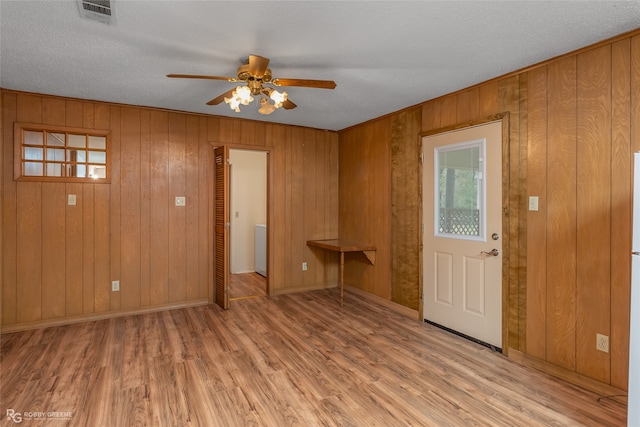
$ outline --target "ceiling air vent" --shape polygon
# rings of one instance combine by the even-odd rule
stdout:
[[[113,0],[77,0],[80,14],[80,17],[93,20],[107,24],[112,24],[114,20]]]

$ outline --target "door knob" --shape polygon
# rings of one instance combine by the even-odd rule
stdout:
[[[490,251],[481,251],[481,254],[484,254],[494,256],[498,256],[499,254],[499,253],[498,249],[495,249],[495,248]]]

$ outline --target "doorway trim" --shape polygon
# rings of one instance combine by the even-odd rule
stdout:
[[[464,122],[419,133],[419,142],[420,152],[422,152],[422,139],[426,137],[490,123],[500,121],[502,125],[502,234],[503,238],[502,247],[503,252],[502,263],[502,353],[507,357],[509,350],[509,317],[510,287],[511,283],[510,276],[510,248],[513,243],[517,245],[517,241],[513,241],[510,232],[509,216],[510,206],[510,185],[509,162],[510,153],[509,122],[509,111],[477,120]],[[423,280],[424,270],[423,253],[424,249],[421,243],[420,250],[419,293],[421,297],[419,312],[420,319],[424,319],[424,285]],[[422,168],[420,176],[420,195],[421,199],[420,208],[420,217],[422,223],[424,190],[422,187],[424,168]]]
[[[215,229],[214,225],[215,219],[214,194],[215,182],[214,170],[215,166],[213,153],[216,148],[225,146],[229,149],[247,150],[264,152],[266,156],[267,170],[266,175],[266,190],[267,188],[266,203],[267,244],[266,255],[267,259],[266,268],[266,292],[267,296],[273,296],[273,290],[270,284],[270,273],[272,269],[272,261],[271,256],[272,252],[273,232],[271,225],[273,222],[272,213],[273,199],[272,201],[273,193],[272,189],[273,183],[273,153],[276,147],[264,146],[260,146],[236,143],[210,142],[211,152],[209,162],[209,221],[210,225],[209,242],[209,246],[212,252],[210,259],[212,271],[210,275],[209,292],[209,303],[216,303],[215,298],[215,293],[216,285],[215,281],[216,273],[218,267],[215,263]],[[229,193],[225,201],[226,209],[230,209]],[[229,246],[227,245],[226,251],[229,251]]]

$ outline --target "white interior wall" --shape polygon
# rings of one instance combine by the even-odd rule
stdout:
[[[266,224],[266,199],[267,153],[258,151],[231,149],[229,156],[231,167],[230,209],[231,219],[231,250],[230,269],[233,274],[255,271],[254,240],[254,234],[255,224]]]

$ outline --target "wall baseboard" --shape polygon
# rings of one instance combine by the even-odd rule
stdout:
[[[295,287],[275,289],[272,291],[274,296],[286,294],[318,290],[334,288],[337,286],[335,283],[324,283],[326,284],[321,284],[313,286],[301,287]]]
[[[370,300],[395,312],[401,314],[405,315],[410,318],[422,321],[419,316],[419,312],[402,305],[381,297],[375,295],[349,285],[344,286],[345,291],[352,293],[366,299]]]
[[[59,326],[107,319],[140,314],[162,311],[205,305],[209,305],[208,299],[200,299],[192,301],[159,305],[136,309],[108,312],[67,317],[30,322],[0,326],[0,334],[5,334],[18,332],[35,329],[40,329],[55,326]]]
[[[580,374],[552,364],[548,362],[533,357],[513,348],[509,348],[508,354],[508,358],[519,364],[536,369],[580,387],[598,394],[602,397],[609,398],[625,404],[627,404],[627,391],[620,389],[584,376]]]

